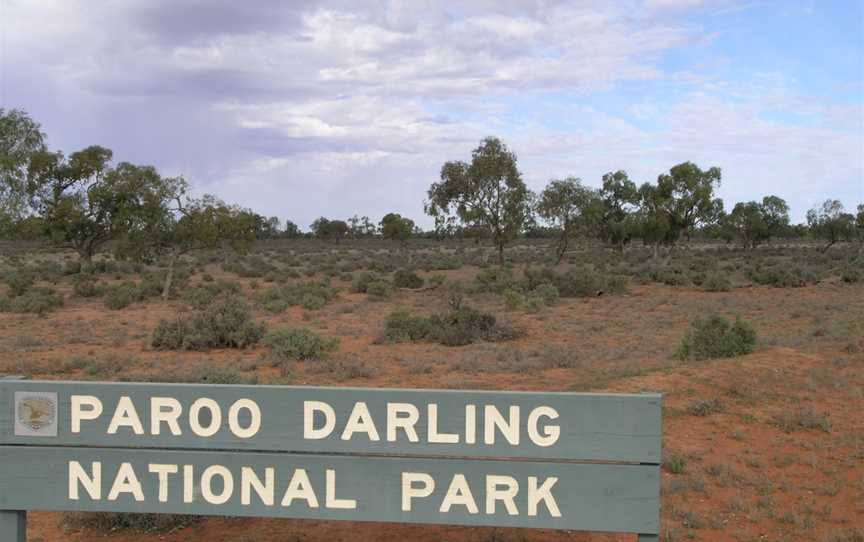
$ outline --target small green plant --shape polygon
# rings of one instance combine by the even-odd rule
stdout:
[[[502,296],[505,307],[509,310],[517,310],[521,308],[525,305],[526,299],[524,295],[516,289],[508,288],[503,291]]]
[[[136,302],[144,300],[144,293],[135,283],[129,282],[126,282],[110,286],[106,288],[103,298],[103,301],[106,307],[112,310],[120,310]]]
[[[338,347],[338,339],[325,339],[309,329],[302,328],[300,329],[282,329],[274,330],[267,334],[264,342],[271,348],[271,354],[276,360],[281,362],[297,360],[319,360]]]
[[[391,342],[427,340],[449,346],[462,346],[483,340],[492,342],[510,340],[524,336],[524,330],[497,322],[495,316],[462,305],[460,308],[443,314],[436,314],[429,317],[412,316],[404,311],[393,312],[385,322],[385,328],[382,339]]]
[[[789,433],[803,429],[818,429],[826,433],[830,433],[831,425],[826,414],[817,412],[811,406],[797,408],[791,411],[784,411],[773,416],[772,423],[788,434]]]
[[[367,284],[366,291],[371,301],[381,301],[389,299],[392,296],[393,288],[391,284],[385,281],[377,281]]]
[[[719,315],[711,315],[706,318],[695,320],[683,338],[681,344],[675,354],[676,358],[682,360],[700,360],[714,358],[726,358],[744,355],[753,351],[756,344],[756,333],[750,324],[737,317],[734,323]]]
[[[430,323],[427,318],[413,315],[406,311],[397,311],[390,314],[385,322],[384,339],[390,342],[417,341],[425,339],[429,335],[430,329]]]
[[[703,290],[710,292],[726,292],[731,290],[732,286],[730,279],[724,274],[715,272],[707,274],[701,285]]]
[[[191,317],[179,316],[172,320],[161,320],[154,331],[151,343],[154,348],[161,349],[206,350],[212,348],[245,348],[259,342],[264,334],[265,326],[252,321],[251,311],[247,303],[235,295],[227,295],[216,299],[204,309],[195,313]]]
[[[687,463],[686,457],[675,453],[663,456],[662,462],[662,469],[672,474],[681,474],[685,471]]]
[[[87,298],[98,297],[103,294],[103,288],[100,287],[96,281],[94,276],[90,274],[80,274],[75,276],[73,284],[73,294],[77,297]]]
[[[63,306],[64,302],[63,296],[51,288],[33,288],[16,297],[0,296],[0,312],[27,313],[37,314],[42,316],[58,308]]]
[[[724,412],[725,407],[721,401],[715,398],[716,399],[707,400],[703,399],[697,400],[687,406],[687,411],[690,415],[697,416],[707,416],[713,413]]]
[[[424,287],[424,282],[422,278],[417,275],[414,271],[407,269],[399,269],[394,273],[393,280],[394,285],[399,288],[418,289]]]
[[[6,277],[6,281],[9,287],[8,296],[12,298],[23,295],[29,291],[34,285],[34,278],[31,273],[24,271],[11,272]]]

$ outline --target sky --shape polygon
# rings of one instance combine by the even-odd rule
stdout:
[[[422,201],[446,160],[467,160],[484,136],[498,136],[517,154],[520,172],[531,190],[540,191],[550,179],[572,176],[599,187],[603,173],[624,169],[636,183],[653,182],[673,165],[686,161],[723,168],[719,194],[728,207],[775,193],[789,202],[793,221],[803,221],[806,211],[826,198],[839,199],[850,209],[864,200],[864,1],[659,0],[582,1],[463,0],[455,3],[420,0],[257,0],[0,0],[0,108],[22,109],[41,124],[51,148],[69,153],[95,143],[112,148],[115,160],[156,166],[163,175],[183,175],[198,195],[208,193],[306,228],[318,216],[344,219],[359,213],[376,221],[387,212],[399,212],[428,227]]]

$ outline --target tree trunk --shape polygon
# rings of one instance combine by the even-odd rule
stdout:
[[[172,285],[176,262],[179,256],[177,250],[172,250],[169,257],[169,263],[168,268],[163,286],[162,297],[163,300],[167,300],[169,297]]]
[[[558,245],[556,251],[556,265],[560,264],[565,254],[568,247],[568,240],[566,236],[559,239]]]
[[[499,266],[504,264],[504,243],[502,242],[498,242],[498,262]]]
[[[673,251],[676,245],[672,244],[669,248],[667,253],[664,259],[662,264],[664,267],[669,265],[669,264],[671,260]]]

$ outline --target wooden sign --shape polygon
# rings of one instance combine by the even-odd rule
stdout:
[[[94,383],[0,380],[0,510],[64,510],[169,513],[502,526],[641,533],[641,540],[656,540],[659,524],[660,396],[655,394],[628,395],[255,386]],[[0,513],[0,540],[13,539],[1,529],[22,528],[21,514]]]

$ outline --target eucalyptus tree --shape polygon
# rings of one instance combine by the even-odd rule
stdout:
[[[470,163],[462,161],[448,161],[441,167],[440,180],[429,187],[425,211],[435,219],[436,227],[452,223],[451,219],[456,218],[465,226],[482,228],[489,232],[497,249],[499,265],[504,259],[504,247],[518,236],[528,221],[531,213],[531,194],[524,182],[517,167],[517,157],[505,144],[495,137],[487,137],[473,150]]]
[[[714,197],[714,190],[721,182],[721,169],[716,167],[703,170],[691,162],[685,162],[672,167],[669,173],[660,175],[656,185],[645,183],[639,188],[640,202],[639,219],[641,232],[644,242],[654,245],[655,257],[659,255],[659,248],[664,245],[669,248],[664,262],[668,262],[677,243],[683,237],[689,238],[694,228],[715,223],[721,215],[723,210],[722,200]]]
[[[413,235],[415,227],[414,221],[404,217],[397,213],[388,213],[382,219],[379,224],[379,230],[381,234],[385,239],[396,240],[403,244]]]
[[[24,111],[12,109],[8,111],[0,107],[0,234],[7,233],[13,224],[21,220],[26,215],[28,206],[27,187],[28,174],[32,157],[47,150],[39,124],[32,120]]]
[[[580,236],[585,237],[596,234],[603,215],[603,202],[598,191],[583,185],[580,179],[572,177],[560,180],[551,180],[540,194],[535,207],[536,213],[553,227],[557,232],[555,248],[556,264],[561,262],[572,240]]]
[[[607,242],[617,247],[619,251],[623,252],[625,244],[629,242],[635,230],[634,218],[639,202],[639,192],[636,185],[623,170],[603,174],[600,194],[603,204],[603,213],[601,218],[599,235]]]
[[[849,213],[846,213],[842,202],[838,200],[827,199],[820,205],[816,206],[807,212],[807,221],[810,231],[813,236],[826,242],[823,251],[827,251],[832,246],[838,242],[844,240],[849,241],[854,237],[856,217]]]

